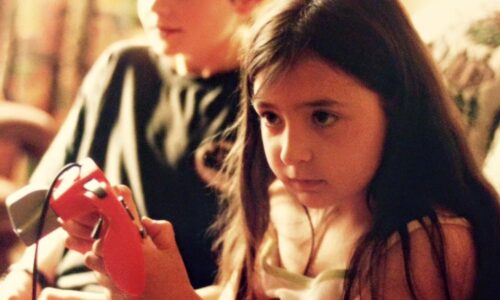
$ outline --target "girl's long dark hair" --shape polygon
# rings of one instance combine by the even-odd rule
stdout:
[[[238,127],[238,137],[225,169],[229,175],[227,194],[229,198],[225,231],[221,238],[223,242],[222,275],[227,270],[239,267],[243,270],[240,294],[252,298],[252,282],[255,257],[269,222],[267,187],[273,176],[264,158],[258,120],[251,107],[252,87],[256,75],[265,70],[269,81],[281,75],[304,55],[313,55],[349,74],[380,95],[388,122],[388,131],[381,165],[369,187],[369,202],[373,215],[372,228],[359,242],[351,261],[345,287],[344,299],[351,299],[365,285],[370,287],[372,298],[378,296],[377,266],[381,265],[389,237],[395,233],[399,234],[405,261],[405,274],[412,297],[417,298],[412,279],[410,238],[406,225],[410,220],[419,220],[428,234],[440,270],[446,297],[450,299],[442,233],[435,209],[442,208],[467,219],[471,226],[476,252],[477,272],[473,299],[490,299],[495,295],[499,276],[500,235],[498,195],[483,177],[474,162],[463,137],[454,108],[428,55],[427,49],[414,30],[398,1],[388,0],[291,0],[274,15],[261,24],[250,45],[244,61],[242,87],[243,99]]]

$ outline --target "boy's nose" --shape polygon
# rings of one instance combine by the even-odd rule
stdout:
[[[284,134],[281,143],[281,147],[280,158],[284,164],[289,165],[294,165],[298,163],[311,161],[313,155],[312,150],[304,134],[294,130],[287,129]]]
[[[169,13],[171,9],[171,6],[173,1],[171,0],[148,0],[153,2],[151,7],[154,12],[163,14],[164,15]]]

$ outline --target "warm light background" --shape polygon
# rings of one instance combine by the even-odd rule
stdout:
[[[32,104],[43,109],[60,118],[64,115],[73,98],[83,76],[98,54],[113,41],[137,33],[139,26],[135,12],[135,0],[86,0],[82,1],[68,0],[0,0],[0,72],[1,94],[6,100]]]

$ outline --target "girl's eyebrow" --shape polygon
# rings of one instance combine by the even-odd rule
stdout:
[[[251,99],[251,105],[255,107],[268,108],[269,108],[273,107],[273,103],[272,105],[271,103],[266,101],[265,99],[261,98],[256,98],[256,97]]]
[[[341,107],[345,104],[341,102],[336,100],[328,99],[319,99],[315,100],[307,101],[300,103],[299,108],[302,107],[314,108],[335,107]],[[251,103],[253,106],[257,106],[263,108],[271,108],[275,106],[271,103],[262,98],[256,97],[252,99]]]
[[[312,107],[312,108],[321,107],[341,107],[345,105],[339,101],[331,99],[319,99],[317,100],[309,101],[302,104],[301,106]]]

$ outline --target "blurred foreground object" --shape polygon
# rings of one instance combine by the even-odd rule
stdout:
[[[3,272],[9,264],[10,251],[17,242],[17,238],[12,230],[5,207],[5,197],[27,183],[29,162],[36,162],[47,149],[55,134],[56,130],[56,123],[52,116],[44,111],[29,105],[0,100],[0,211],[0,272]]]

